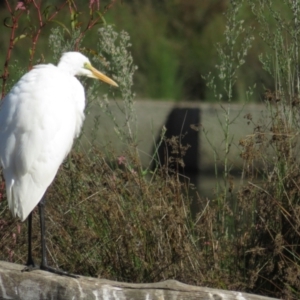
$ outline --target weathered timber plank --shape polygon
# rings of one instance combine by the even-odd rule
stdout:
[[[169,280],[151,284],[139,284],[125,283],[86,277],[81,277],[77,279],[61,276],[38,270],[30,272],[21,272],[24,266],[6,262],[0,261],[0,300],[14,299],[15,300],[39,300],[44,299],[67,300],[87,299],[104,300],[116,300],[139,299],[152,300],[150,299],[169,300],[193,299],[202,300],[206,299],[217,300],[270,300],[275,298],[264,297],[245,293],[192,286],[184,284],[174,280]]]

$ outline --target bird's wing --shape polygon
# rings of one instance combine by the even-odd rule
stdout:
[[[7,186],[7,192],[9,205],[14,215],[18,215],[23,221],[41,199],[47,188],[52,182],[61,163],[72,147],[73,140],[83,122],[84,96],[83,87],[76,78],[68,75],[51,65],[45,65],[34,69],[21,78],[4,100],[0,113],[0,155]]]

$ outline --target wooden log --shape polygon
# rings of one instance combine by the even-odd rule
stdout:
[[[108,280],[85,277],[81,277],[77,279],[61,276],[38,270],[30,272],[21,272],[24,266],[6,262],[0,261],[0,300],[8,299],[21,300],[37,300],[44,299],[67,300],[83,299],[110,300],[143,299],[148,300],[153,299],[175,299],[195,299],[199,300],[203,299],[222,300],[270,300],[275,298],[266,297],[239,292],[192,286],[181,283],[175,280],[169,280],[162,282],[147,284],[138,284],[117,282]]]

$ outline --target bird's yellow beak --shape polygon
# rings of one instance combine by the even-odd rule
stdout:
[[[118,86],[118,84],[107,76],[102,73],[95,68],[91,65],[87,64],[89,65],[84,66],[92,72],[92,77],[96,79],[98,79],[113,86],[119,87]]]

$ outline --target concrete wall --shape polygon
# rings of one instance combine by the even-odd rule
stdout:
[[[198,154],[200,158],[197,162],[198,169],[203,172],[213,171],[215,161],[214,152],[210,144],[212,144],[217,152],[219,158],[218,165],[222,166],[225,149],[224,133],[220,122],[225,125],[225,113],[222,107],[218,104],[210,104],[198,102],[184,102],[178,103],[170,102],[154,101],[136,100],[135,105],[135,112],[137,119],[137,141],[142,161],[145,166],[149,164],[153,150],[154,143],[161,131],[162,126],[166,123],[168,117],[174,108],[188,109],[186,110],[197,109],[200,111],[200,127],[198,133],[199,145]],[[232,139],[229,162],[240,168],[242,167],[242,161],[240,157],[241,148],[239,146],[239,140],[245,136],[253,133],[253,125],[247,125],[247,120],[243,117],[247,114],[251,114],[254,121],[265,118],[263,112],[266,113],[264,105],[245,105],[235,104],[230,106],[230,120],[232,121],[229,132]],[[115,133],[113,122],[105,113],[95,106],[89,113],[86,118],[84,129],[84,135],[82,141],[85,147],[88,147],[91,137],[91,129],[93,126],[95,116],[99,117],[100,128],[97,132],[97,142],[102,148],[107,143],[111,142],[117,154],[122,154],[126,144],[119,139]],[[122,102],[111,101],[109,106],[118,123],[121,127],[124,126],[125,118],[119,107],[122,107]],[[210,143],[208,141],[204,134],[203,130],[207,133]],[[224,104],[224,108],[227,109],[227,104]],[[185,121],[188,122],[188,114]]]

